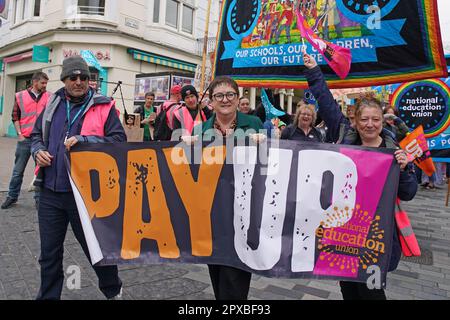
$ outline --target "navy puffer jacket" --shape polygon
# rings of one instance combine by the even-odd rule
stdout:
[[[351,145],[360,145],[361,141],[356,130],[352,129],[349,122],[340,109],[333,97],[327,85],[321,69],[317,66],[315,68],[306,70],[305,74],[311,91],[318,102],[319,107],[318,114],[325,122],[328,128],[327,135],[327,141]],[[413,199],[417,191],[418,187],[417,179],[412,165],[410,163],[400,174],[399,185],[397,195],[400,200],[405,201],[409,201]],[[389,271],[394,271],[397,267],[401,257],[401,248],[396,228],[395,228],[391,258],[389,266]],[[387,148],[397,149],[398,145],[392,136],[387,130],[384,130],[381,135]]]

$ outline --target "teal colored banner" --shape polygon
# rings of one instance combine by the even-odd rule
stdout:
[[[296,66],[303,65],[302,51],[303,47],[303,43],[294,43],[253,48],[239,48],[242,39],[227,41],[224,44],[225,50],[220,60],[229,59],[233,59],[233,67],[238,68],[246,68],[276,66]],[[390,34],[390,37],[380,35],[380,30],[374,31],[374,36],[355,37],[329,41],[334,44],[351,50],[352,54],[352,63],[378,62],[377,51],[380,48],[403,45],[406,44],[400,33],[405,22],[405,19],[382,22],[384,34]],[[307,53],[313,53],[318,63],[322,65],[328,64],[324,59],[311,44],[305,43]]]
[[[37,62],[48,63],[49,61],[50,48],[45,46],[40,46],[34,45],[36,46],[33,46],[32,56],[32,60],[33,62]]]

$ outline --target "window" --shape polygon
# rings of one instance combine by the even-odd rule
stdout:
[[[16,0],[15,3],[15,16],[14,23],[18,23],[26,19],[28,14],[26,11],[27,0]]]
[[[166,24],[175,28],[178,28],[178,9],[179,5],[178,1],[171,0],[167,0],[166,13],[166,18],[165,22]]]
[[[31,0],[23,0],[23,20],[24,20],[31,17],[31,9],[30,4]]]
[[[194,10],[191,8],[183,4],[182,28],[182,31],[192,34],[193,32],[193,18]]]
[[[33,16],[37,17],[40,16],[41,2],[41,0],[35,0],[34,5],[34,7]]]
[[[193,34],[194,24],[194,1],[190,0],[166,0],[166,9],[165,24],[185,33]],[[155,1],[155,7],[157,1],[159,5],[160,0]],[[155,23],[155,16],[154,21]]]
[[[23,0],[15,0],[14,7],[14,23],[17,23],[23,20]]]
[[[14,24],[19,23],[30,18],[38,16],[39,18],[40,14],[40,8],[41,0],[15,0],[14,3]]]
[[[98,15],[105,15],[105,0],[78,0],[78,12],[79,14]]]
[[[155,23],[159,23],[160,4],[160,0],[154,0],[153,17],[153,22]]]

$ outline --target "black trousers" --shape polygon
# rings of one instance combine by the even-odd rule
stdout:
[[[340,281],[341,292],[344,300],[386,300],[386,296],[383,289],[369,289],[365,283],[351,282],[344,281]]]
[[[216,300],[247,300],[250,286],[251,278],[251,273],[246,271],[231,267],[227,266],[217,265],[208,265],[210,277],[214,292]]]
[[[64,249],[64,242],[69,222],[75,236],[89,260],[90,256],[73,194],[74,193],[56,193],[50,190],[44,188],[41,193],[38,215],[41,246],[41,253],[39,261],[41,268],[41,282],[37,300],[59,300],[64,283],[63,257]],[[118,270],[117,266],[94,266],[93,268],[98,276],[100,289],[107,298],[111,298],[117,295],[121,289],[122,283],[118,275]]]

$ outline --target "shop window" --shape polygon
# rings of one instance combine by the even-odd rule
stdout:
[[[32,74],[26,74],[28,75],[18,76],[16,78],[16,85],[15,92],[17,92],[25,90],[31,87],[32,85]]]
[[[78,0],[78,13],[80,14],[95,15],[100,15],[104,16],[105,14],[105,0]]]

